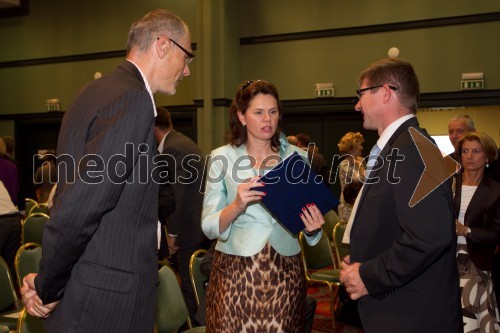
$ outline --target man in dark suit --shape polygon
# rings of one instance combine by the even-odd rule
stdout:
[[[189,263],[192,253],[201,248],[208,248],[209,242],[201,229],[201,216],[203,197],[201,185],[203,173],[204,157],[200,149],[193,140],[173,128],[170,113],[164,107],[157,107],[157,115],[155,121],[155,136],[164,166],[165,176],[160,184],[159,215],[160,220],[166,227],[169,253],[173,258],[174,263],[177,267],[181,280],[181,289],[191,317],[194,318],[197,308],[193,289],[191,285],[189,271]],[[175,203],[175,211],[171,214],[172,199]],[[162,195],[170,189],[174,196]]]
[[[153,332],[155,317],[155,298],[157,278],[158,182],[153,172],[155,155],[154,126],[155,108],[153,94],[157,92],[173,95],[181,78],[190,74],[189,63],[194,56],[190,51],[191,39],[187,25],[180,17],[166,10],[154,10],[132,25],[128,36],[127,59],[113,72],[87,85],[78,95],[64,116],[58,142],[59,181],[51,213],[51,218],[44,229],[43,254],[38,275],[32,274],[25,277],[22,291],[23,301],[32,315],[46,318],[45,323],[48,332]]]
[[[376,143],[381,150],[376,163],[372,168],[354,211],[352,229],[350,235],[351,255],[342,262],[341,279],[352,299],[358,299],[358,308],[363,327],[367,333],[462,332],[458,273],[456,263],[456,241],[452,210],[452,196],[449,182],[444,182],[416,204],[409,205],[425,166],[409,131],[410,126],[426,137],[431,138],[419,125],[415,115],[419,90],[418,79],[410,63],[398,59],[385,59],[371,65],[359,77],[358,102],[355,109],[363,113],[365,129],[378,130],[380,137]]]

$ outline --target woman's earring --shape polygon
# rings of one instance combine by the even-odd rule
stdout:
[[[487,160],[485,167],[486,166],[487,169],[489,166],[489,164]]]
[[[246,126],[246,124],[243,124],[243,128],[247,127]]]

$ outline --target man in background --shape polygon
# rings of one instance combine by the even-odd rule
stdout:
[[[168,250],[174,264],[177,268],[181,279],[181,289],[191,317],[194,318],[197,308],[194,292],[190,281],[189,264],[191,255],[198,249],[209,247],[209,242],[201,229],[201,215],[203,198],[202,189],[202,181],[204,161],[204,157],[200,149],[193,140],[174,129],[169,111],[162,107],[157,107],[157,115],[155,119],[155,138],[158,145],[159,156],[164,164],[163,170],[166,174],[160,185],[159,212],[160,222],[166,226],[167,234]],[[174,196],[162,194],[171,189]],[[172,199],[174,203],[175,211],[171,214]]]
[[[29,314],[45,318],[45,325],[48,333],[95,332],[154,332],[156,288],[158,277],[157,253],[158,237],[158,184],[153,173],[153,159],[156,154],[154,135],[154,119],[156,112],[153,94],[159,92],[172,96],[183,77],[190,75],[189,64],[194,56],[190,51],[191,39],[187,24],[175,14],[167,10],[157,9],[147,14],[131,26],[128,36],[126,59],[112,73],[92,82],[82,90],[64,115],[58,141],[59,180],[49,222],[45,225],[39,274],[31,274],[25,277],[21,293]],[[62,163],[76,161],[78,168],[65,168]]]
[[[459,114],[450,119],[448,123],[448,128],[449,138],[455,150],[457,149],[458,145],[458,141],[467,133],[475,131],[475,127],[474,122],[470,116],[465,114]],[[459,156],[456,156],[456,151],[449,155],[459,162]]]

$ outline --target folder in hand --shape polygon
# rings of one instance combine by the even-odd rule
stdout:
[[[294,152],[262,176],[260,180],[265,183],[265,187],[259,187],[258,190],[268,193],[262,197],[261,202],[272,215],[279,222],[293,234],[297,234],[305,228],[300,216],[302,209],[309,203],[313,203],[318,207],[322,214],[325,214],[338,206],[339,202],[323,182],[320,176],[318,177],[300,155],[296,152]]]

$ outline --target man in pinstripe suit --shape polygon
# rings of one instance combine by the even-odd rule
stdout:
[[[64,116],[58,142],[59,181],[49,222],[44,229],[43,254],[38,275],[30,274],[24,279],[23,300],[30,314],[44,318],[47,332],[153,332],[155,316],[155,285],[157,281],[157,233],[158,185],[153,175],[156,147],[153,134],[155,111],[153,93],[159,92],[173,95],[180,80],[190,74],[189,64],[194,56],[190,51],[191,40],[188,27],[180,17],[166,10],[154,10],[132,25],[129,33],[126,60],[112,73],[91,83],[81,91]],[[75,168],[68,167],[72,162]]]

